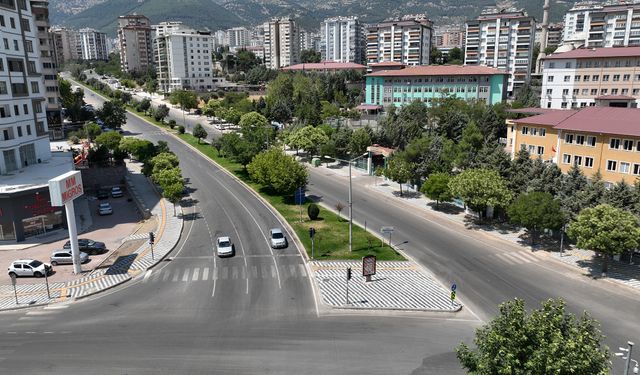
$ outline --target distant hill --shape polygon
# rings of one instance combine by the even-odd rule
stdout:
[[[179,20],[190,26],[214,30],[243,25],[256,25],[266,21],[273,17],[289,15],[296,18],[303,27],[310,30],[319,29],[320,22],[326,17],[356,15],[366,22],[378,22],[386,18],[406,14],[425,13],[438,25],[461,23],[466,19],[476,17],[484,7],[497,5],[495,0],[434,0],[430,1],[416,0],[217,0],[49,0],[52,7],[52,22],[77,28],[82,27],[93,27],[114,36],[117,16],[133,12],[146,15],[155,23],[170,20]],[[541,21],[543,0],[507,0],[499,2],[501,6],[510,5],[527,10],[529,14]],[[551,14],[551,22],[560,21],[565,13],[576,1],[572,0],[552,1]]]

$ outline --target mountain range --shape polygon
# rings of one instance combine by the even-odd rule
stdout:
[[[466,19],[475,17],[486,7],[510,7],[522,8],[541,21],[543,0],[511,0],[499,1],[497,5],[495,0],[469,0],[462,3],[457,0],[328,0],[321,1],[313,0],[49,0],[51,9],[51,22],[55,25],[63,25],[74,28],[91,27],[115,36],[118,16],[133,13],[142,14],[150,18],[152,23],[167,21],[182,21],[189,26],[214,30],[223,29],[232,27],[257,25],[277,16],[292,16],[307,30],[318,30],[322,20],[328,17],[356,15],[365,22],[379,22],[386,18],[408,14],[425,13],[438,25],[461,24]],[[559,21],[567,10],[578,1],[572,0],[554,1],[551,7],[551,21]]]

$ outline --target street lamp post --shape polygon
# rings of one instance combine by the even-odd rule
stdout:
[[[368,153],[356,157],[349,160],[334,158],[334,159],[339,161],[346,162],[349,164],[349,182],[348,195],[349,217],[349,252],[352,253],[352,244],[353,240],[352,231],[352,216],[353,218],[352,211],[352,183],[351,164],[359,159],[363,157],[368,156]]]

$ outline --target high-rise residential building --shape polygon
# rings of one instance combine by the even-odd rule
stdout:
[[[346,62],[363,63],[365,59],[365,55],[366,47],[365,42],[364,27],[357,17],[336,17],[326,19],[322,22],[320,35],[321,37],[320,50],[323,60],[339,62]]]
[[[276,18],[264,24],[265,32],[264,36],[265,54],[265,65],[271,69],[275,69],[296,64],[300,62],[300,29],[294,20],[285,16],[284,18]]]
[[[244,27],[236,27],[226,30],[226,36],[230,49],[239,49],[249,46],[249,41],[250,33],[248,29]]]
[[[551,47],[552,46],[558,46],[562,44],[563,40],[563,35],[564,27],[563,23],[559,22],[548,25],[547,32],[547,41],[546,45]],[[539,45],[541,41],[542,33],[542,24],[536,24],[535,44]]]
[[[507,91],[508,95],[512,96],[517,89],[530,79],[532,67],[532,57],[535,38],[535,19],[527,15],[524,11],[512,10],[500,10],[492,9],[484,12],[477,19],[466,21],[465,60],[465,65],[483,65],[504,70],[510,74]]]
[[[629,1],[621,0],[614,3],[592,2],[586,2],[578,3],[565,14],[564,21],[564,43],[573,43],[575,46],[595,47],[634,46],[640,45],[640,4],[636,1]]]
[[[396,19],[391,19],[367,28],[366,46],[366,59],[368,64],[384,62],[390,61],[402,63],[406,65],[428,65],[430,62],[430,55],[433,42],[433,23],[424,15],[411,15]]]
[[[462,48],[464,44],[464,39],[465,31],[464,26],[460,25],[450,25],[446,26],[436,27],[434,33],[434,42],[436,48],[441,49]]]
[[[34,18],[40,49],[40,56],[41,70],[44,80],[43,93],[46,99],[46,104],[45,104],[47,121],[50,131],[50,135],[51,139],[57,139],[62,138],[62,126],[61,105],[59,95],[57,75],[59,67],[53,36],[49,31],[50,27],[49,20],[49,5],[48,0],[29,0]]]
[[[211,32],[194,30],[183,26],[181,22],[164,22],[158,25],[154,25],[155,33],[153,44],[156,69],[160,92],[172,92],[178,90],[208,91],[213,89],[213,74],[212,51],[215,44],[215,38]]]
[[[125,72],[146,72],[153,67],[152,31],[150,22],[148,18],[142,15],[133,14],[118,17],[118,42],[121,66],[121,70]]]
[[[82,47],[79,32],[65,28],[56,27],[50,29],[50,33],[52,34],[56,52],[58,56],[58,60],[60,64],[70,61],[82,59]]]
[[[78,31],[80,46],[82,53],[82,60],[108,60],[108,52],[106,34],[90,28],[83,28]]]
[[[320,34],[316,32],[313,32],[301,29],[300,32],[300,50],[311,50],[315,51],[320,52],[320,48],[321,38]]]

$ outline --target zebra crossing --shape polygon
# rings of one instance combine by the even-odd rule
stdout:
[[[188,267],[168,268],[160,270],[150,270],[145,273],[143,277],[142,283],[173,282],[171,283],[179,282],[183,283],[188,282],[203,282],[217,280],[261,279],[277,279],[279,272],[280,278],[306,278],[308,275],[305,265],[301,263],[277,265],[264,263],[256,265],[226,265],[214,267],[212,266]]]
[[[503,252],[494,254],[497,258],[506,263],[510,265],[519,265],[532,263],[537,262],[540,260],[539,258],[529,252],[525,251],[513,251],[511,252]]]

